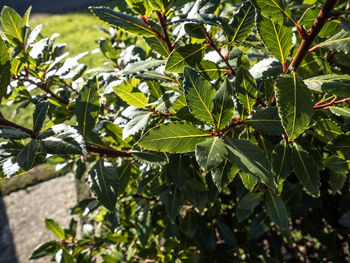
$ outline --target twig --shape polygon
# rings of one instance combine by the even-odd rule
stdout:
[[[129,151],[118,151],[110,148],[104,147],[100,147],[87,144],[86,147],[88,152],[91,153],[96,153],[104,156],[111,157],[131,157],[131,152]]]
[[[174,48],[174,47],[171,43],[169,37],[167,29],[167,18],[165,14],[160,12],[161,11],[157,11],[157,13],[161,26],[163,35],[162,33],[162,35],[164,40],[168,47],[170,51],[171,52]]]
[[[348,98],[341,100],[337,101],[336,98],[335,99],[328,103],[324,104],[317,104],[312,108],[315,109],[329,109],[329,107],[337,104],[346,103],[350,103],[350,98]]]
[[[1,116],[0,119],[0,125],[2,125],[10,127],[16,128],[23,131],[28,134],[33,138],[37,137],[36,136],[36,135],[33,131],[22,126],[7,120]]]
[[[296,71],[300,65],[302,61],[308,52],[313,42],[325,24],[328,20],[329,17],[331,17],[333,8],[334,8],[337,2],[337,0],[326,0],[326,1],[323,6],[313,24],[309,31],[305,34],[301,44],[294,58],[287,71],[287,73],[289,73],[293,71]]]
[[[223,61],[227,66],[229,70],[228,74],[230,75],[234,75],[235,77],[236,73],[235,70],[232,68],[228,61],[228,57],[224,57],[219,49],[215,44],[213,40],[209,34],[206,30],[203,24],[201,24],[202,27],[204,31],[208,41],[208,45],[214,49],[221,58]]]

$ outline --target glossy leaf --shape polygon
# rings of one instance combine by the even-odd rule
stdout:
[[[252,215],[255,208],[255,207],[259,205],[263,199],[263,193],[259,192],[259,193],[252,192],[248,192],[241,198],[236,207],[236,215],[239,223],[241,223]]]
[[[214,120],[211,110],[215,93],[215,90],[210,83],[206,80],[195,70],[189,67],[185,67],[184,72],[184,83],[185,95],[187,104],[191,110],[192,114],[198,119],[211,124]]]
[[[119,27],[131,33],[140,35],[145,36],[155,36],[156,34],[145,22],[137,17],[124,13],[115,11],[112,9],[104,7],[91,7],[92,12],[99,18],[103,21],[111,25]]]
[[[272,167],[274,172],[279,180],[283,180],[287,178],[290,175],[291,171],[291,150],[288,144],[285,140],[284,140],[275,146],[275,147],[272,154]]]
[[[149,122],[152,112],[139,109],[136,109],[136,108],[132,110],[132,114],[129,115],[131,116],[126,116],[131,118],[123,129],[122,138],[124,140],[131,136],[133,136],[139,133],[145,129],[149,123]]]
[[[92,77],[94,78],[90,78],[83,88],[79,93],[79,96],[76,103],[75,113],[77,118],[78,125],[78,129],[84,138],[89,135],[92,131],[97,121],[98,113],[100,105],[100,98],[98,89],[99,87],[98,82],[96,77]]]
[[[51,219],[46,218],[45,221],[46,229],[50,231],[57,237],[61,239],[65,239],[65,236],[64,231],[60,225],[55,221]]]
[[[294,73],[291,75],[285,75],[281,76],[277,79],[276,88],[276,95],[277,105],[284,129],[290,140],[297,138],[307,127],[310,123],[313,112],[313,105],[312,101],[311,92],[307,88],[303,81]]]
[[[329,49],[348,54],[350,51],[350,31],[342,30],[342,31],[325,41],[317,45],[319,47],[325,47]]]
[[[248,141],[239,139],[234,139],[226,137],[224,142],[227,144],[228,156],[228,160],[234,165],[236,165],[242,169],[246,172],[251,174],[258,178],[260,182],[264,183],[274,190],[275,184],[272,177],[270,164],[269,164],[263,151],[259,148],[253,144]]]
[[[107,162],[106,163],[103,159],[99,159],[95,165],[93,166],[89,172],[89,180],[90,188],[97,198],[98,202],[108,209],[112,211],[116,208],[115,207],[118,195],[118,175],[117,170],[111,163]]]
[[[266,194],[266,201],[265,199],[266,204],[267,212],[271,220],[283,230],[287,231],[289,228],[289,219],[287,209],[284,203],[281,198],[277,195],[270,191],[267,191]]]
[[[140,72],[147,71],[158,67],[164,64],[166,62],[163,60],[145,60],[147,61],[142,61],[130,64],[123,70],[123,74],[126,75],[134,74]]]
[[[24,139],[29,137],[31,136],[27,133],[19,129],[12,127],[8,126],[0,125],[0,138],[7,139]]]
[[[36,154],[39,149],[39,143],[37,140],[33,140],[21,150],[17,156],[16,160],[20,167],[25,170],[27,171],[31,169],[33,167],[35,160]]]
[[[259,8],[263,15],[271,19],[276,22],[283,22],[285,16],[295,23],[293,19],[291,17],[290,11],[288,6],[284,0],[256,0],[256,2]]]
[[[260,110],[256,112],[249,118],[245,120],[245,122],[256,130],[260,131],[269,135],[280,135],[284,133],[284,130],[279,116],[277,107],[267,107],[267,108]]]
[[[340,107],[330,107],[331,112],[336,115],[338,116],[342,116],[350,118],[350,108]]]
[[[252,192],[257,184],[259,183],[259,179],[253,175],[249,173],[243,172],[245,171],[241,171],[240,170],[239,175],[243,184],[248,191]]]
[[[252,113],[253,106],[255,103],[257,95],[257,88],[256,83],[254,79],[249,72],[245,67],[241,66],[238,71],[237,73],[236,80],[236,88],[237,96],[238,100],[242,103],[243,106],[248,112],[250,116]]]
[[[347,134],[343,134],[338,136],[332,140],[328,142],[328,143],[326,146],[327,149],[333,152],[341,151],[345,156],[346,158],[350,158],[350,146],[349,148],[350,142],[350,135],[349,133]]]
[[[31,260],[41,258],[49,255],[55,251],[59,248],[59,242],[53,240],[53,241],[46,242],[37,246],[33,251],[29,259]]]
[[[172,221],[174,221],[177,216],[180,209],[183,203],[183,197],[180,191],[177,187],[168,187],[166,191],[165,191],[160,195],[160,199],[161,201],[165,206],[168,218]]]
[[[141,138],[138,144],[146,149],[151,150],[164,152],[177,153],[191,152],[194,151],[197,144],[206,140],[208,136],[212,135],[200,130],[192,124],[185,122],[171,122],[169,123],[162,124],[152,129],[146,134]]]
[[[232,166],[228,160],[227,159],[221,163],[218,167],[211,171],[212,177],[214,183],[220,192],[223,188],[224,188],[230,183],[231,183],[239,171],[240,170],[236,166]]]
[[[227,244],[231,247],[236,247],[237,245],[237,240],[234,233],[233,229],[230,228],[227,224],[222,221],[218,221],[217,223],[218,229],[220,236],[225,242]]]
[[[147,97],[141,92],[137,89],[134,90],[133,86],[127,83],[123,83],[115,87],[113,87],[114,92],[124,101],[128,104],[139,108],[145,108],[148,103]]]
[[[70,155],[77,154],[86,154],[87,152],[84,139],[78,132],[75,128],[64,124],[59,124],[53,126],[47,130],[41,133],[37,138],[41,140],[45,152],[51,154],[66,154]]]
[[[4,32],[12,37],[17,39],[21,42],[23,42],[22,33],[23,21],[19,14],[13,9],[7,6],[4,6],[1,13],[1,21]]]
[[[330,75],[323,75],[311,78],[304,80],[305,83],[310,90],[318,92],[330,93],[340,97],[350,97],[350,76],[345,74],[343,75],[339,75],[334,74]]]
[[[259,34],[264,43],[266,47],[275,58],[279,60],[282,64],[284,71],[286,70],[286,60],[289,54],[293,44],[292,39],[292,29],[283,25],[277,23],[263,16],[257,16],[257,26]]]
[[[341,172],[347,173],[349,170],[349,166],[346,160],[334,155],[330,155],[332,156],[327,157],[324,161],[325,166],[331,170],[336,173],[343,173]]]
[[[186,23],[184,27],[185,30],[188,35],[194,38],[201,39],[205,39],[206,37],[205,30],[201,25],[194,23]]]
[[[339,220],[339,223],[345,227],[348,228],[350,228],[350,211],[348,211],[342,215]]]
[[[61,263],[75,263],[74,257],[66,250],[66,249],[62,248],[56,253],[55,258],[56,262]]]
[[[7,46],[6,45],[3,39],[1,37],[0,39],[0,65],[4,65],[5,64],[9,61],[10,57]]]
[[[178,73],[183,72],[185,65],[188,65],[194,67],[202,60],[203,56],[203,50],[208,46],[206,45],[202,46],[198,44],[188,44],[190,45],[183,46],[176,49],[172,51],[166,63],[165,71],[168,72],[176,72]]]
[[[167,58],[170,54],[170,52],[168,46],[162,41],[156,37],[145,37],[144,39],[145,41],[152,50],[158,53],[164,57]]]
[[[207,172],[214,169],[225,159],[227,155],[227,151],[226,146],[222,139],[221,139],[217,137],[213,137],[208,139],[203,142],[197,144],[195,153],[197,161],[201,168],[206,172]]]
[[[234,109],[234,104],[232,96],[233,94],[233,88],[228,80],[229,79],[225,79],[224,82],[213,98],[213,106],[211,112],[215,120],[216,126],[219,131],[226,127],[232,119],[232,117]]]
[[[214,80],[219,78],[221,73],[227,72],[226,71],[226,69],[221,68],[215,63],[211,61],[206,60],[202,60],[196,67],[196,70],[207,79],[210,80]]]
[[[138,237],[140,241],[143,246],[146,246],[148,240],[150,235],[151,229],[151,219],[152,221],[150,206],[146,201],[142,200],[138,204],[135,211],[135,221]]]
[[[11,64],[9,61],[10,58],[7,46],[2,38],[0,38],[0,100],[1,102],[1,98],[5,96],[7,92],[7,88],[10,83],[11,75]]]
[[[167,155],[164,153],[151,152],[147,151],[148,152],[133,152],[132,155],[137,161],[151,165],[166,165],[169,161]]]
[[[314,161],[310,154],[301,147],[294,142],[292,150],[292,165],[295,173],[298,178],[301,182],[312,195],[317,196],[319,195],[320,177],[317,166],[316,166]]]
[[[42,102],[38,104],[37,104],[34,112],[33,119],[33,129],[34,133],[36,133],[40,132],[41,129],[45,120],[49,105],[49,103],[47,102]]]
[[[253,28],[255,24],[255,9],[251,4],[249,1],[244,1],[246,2],[243,2],[239,9],[234,15],[232,20],[230,21],[229,25],[230,35],[229,33],[230,40],[231,42],[240,41],[244,41],[249,35],[253,29]]]

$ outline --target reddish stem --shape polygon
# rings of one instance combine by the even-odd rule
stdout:
[[[330,102],[325,104],[317,104],[312,108],[315,109],[329,109],[329,107],[337,104],[346,103],[350,103],[350,98],[347,98],[342,100],[336,101],[336,98],[334,99]]]

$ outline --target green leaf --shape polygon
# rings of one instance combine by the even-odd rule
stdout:
[[[313,91],[326,93],[330,93],[340,97],[350,97],[350,76],[345,74],[343,75],[339,75],[334,74],[330,75],[324,75],[306,79],[304,81],[308,88]]]
[[[147,126],[151,117],[152,113],[149,110],[147,111],[139,109],[134,109],[131,115],[126,117],[130,117],[130,120],[123,129],[123,133],[122,134],[123,140],[127,139],[128,137],[133,136],[144,130]]]
[[[217,129],[219,131],[226,127],[232,119],[234,108],[234,104],[232,96],[233,94],[233,88],[230,83],[228,79],[225,79],[224,82],[213,98],[213,106],[211,112],[214,117]]]
[[[326,149],[327,149],[333,152],[341,151],[345,156],[345,157],[349,159],[350,157],[350,134],[342,134],[344,135],[340,135],[335,138],[326,145]]]
[[[94,127],[97,121],[98,114],[100,106],[100,98],[98,89],[99,87],[97,79],[95,75],[93,78],[90,78],[79,93],[79,96],[76,103],[75,112],[77,119],[78,125],[78,129],[85,139],[89,134],[91,134]]]
[[[7,36],[8,35],[9,35],[17,39],[21,42],[23,42],[22,33],[23,21],[20,15],[13,9],[7,6],[4,6],[1,13],[1,19],[2,27]]]
[[[350,31],[342,30],[342,31],[338,33],[332,37],[325,41],[318,44],[317,43],[317,47],[325,47],[329,49],[348,54],[350,51]]]
[[[8,61],[3,64],[3,66],[0,62],[0,101],[6,95],[7,91],[7,87],[9,86],[11,79],[11,63]],[[4,55],[5,59],[7,53],[3,51],[0,55]],[[3,40],[0,40],[0,44],[1,42]]]
[[[118,53],[119,53],[116,48],[112,47],[112,46],[111,42],[106,40],[107,39],[99,39],[98,41],[99,47],[103,55],[107,58],[111,60],[115,63],[117,63],[118,57]]]
[[[299,136],[306,129],[310,122],[312,117],[313,111],[313,106],[311,92],[307,88],[303,81],[294,73],[291,75],[286,75],[280,76],[277,80],[275,89],[276,95],[277,105],[282,122],[282,124],[289,138],[289,140],[293,140]]]
[[[340,217],[339,222],[341,225],[347,228],[350,228],[350,210],[349,210]]]
[[[341,172],[347,173],[349,170],[349,166],[346,160],[334,155],[329,155],[324,161],[325,166],[331,170],[336,173],[343,173]]]
[[[183,46],[176,49],[172,51],[166,63],[165,71],[168,72],[180,73],[183,72],[185,65],[188,65],[194,67],[199,63],[200,63],[203,57],[203,50],[208,46],[206,45],[202,46],[198,44],[190,44]]]
[[[244,1],[246,2],[243,2],[239,9],[234,15],[232,19],[229,24],[229,28],[230,32],[229,36],[231,42],[240,41],[244,41],[249,35],[252,31],[254,27],[255,23],[255,9],[251,4],[249,1]]]
[[[165,206],[168,218],[173,222],[177,216],[180,209],[183,203],[183,197],[178,187],[172,186],[173,187],[168,187],[166,191],[165,191],[160,195],[160,199],[161,201]]]
[[[120,145],[122,147],[130,147],[129,143],[128,142],[123,140],[122,133],[123,133],[123,129],[118,126],[117,125],[110,122],[104,122],[104,126],[107,136],[109,136],[114,139],[114,143],[116,143]]]
[[[144,21],[134,16],[124,13],[115,11],[112,9],[104,7],[90,7],[90,8],[94,14],[103,21],[111,25],[119,27],[129,32],[137,35],[148,36],[155,36],[156,34]]]
[[[99,159],[95,165],[91,169],[88,174],[89,176],[89,180],[90,188],[97,198],[98,202],[111,211],[115,210],[115,207],[119,193],[118,192],[118,173],[116,168],[111,163],[107,162],[106,163],[103,159]]]
[[[257,193],[253,192],[248,192],[241,198],[236,207],[236,214],[238,222],[240,223],[247,219],[248,218],[253,214],[255,207],[256,207],[260,204],[263,199],[263,193],[261,192]]]
[[[227,151],[226,146],[222,139],[218,137],[214,137],[206,140],[196,145],[196,152],[195,150],[196,159],[198,163],[205,173],[206,172],[207,172],[214,169],[225,159],[227,155]]]
[[[249,72],[244,66],[240,66],[238,70],[236,77],[236,86],[237,98],[242,104],[244,108],[248,111],[249,115],[253,114],[252,113],[252,110],[256,100],[258,91],[255,80]]]
[[[148,46],[154,51],[158,53],[164,57],[167,58],[170,54],[169,48],[168,47],[165,42],[162,41],[156,37],[145,37],[144,39]]]
[[[124,101],[128,104],[139,108],[145,108],[148,103],[147,97],[141,92],[137,89],[134,90],[133,86],[127,83],[123,83],[115,87],[113,87],[114,92]]]
[[[342,116],[350,118],[350,108],[340,107],[330,107],[331,112],[336,115],[338,116]]]
[[[225,242],[225,243],[231,247],[236,247],[237,245],[237,240],[234,234],[233,229],[230,228],[227,224],[222,221],[218,221],[217,223],[218,229],[220,236]]]
[[[295,24],[297,24],[291,16],[290,10],[287,4],[284,0],[256,0],[256,2],[262,14],[267,17],[271,19],[275,22],[283,23],[284,19],[284,15],[285,16],[289,19]]]
[[[170,90],[163,93],[163,94],[158,100],[154,102],[154,105],[156,105],[155,110],[156,112],[165,113],[169,112],[169,111],[173,105],[179,98],[181,95],[178,93],[174,91]]]
[[[211,61],[205,60],[204,60],[197,64],[196,69],[199,73],[203,75],[206,79],[211,80],[215,80],[219,78],[220,77],[220,73],[225,72],[226,72],[226,69],[224,69],[220,68],[217,64]]]
[[[248,191],[252,192],[257,184],[258,184],[259,180],[258,178],[254,176],[249,173],[243,172],[245,171],[240,171],[239,174],[240,177],[244,186],[245,186]]]
[[[347,176],[344,176],[344,173],[331,173],[331,175],[329,179],[329,183],[332,190],[332,191],[336,192],[340,190],[344,187],[345,183],[347,180]]]
[[[33,140],[21,150],[17,156],[16,160],[21,168],[27,171],[31,169],[34,164],[35,159],[37,151],[39,150],[39,143],[37,140]]]
[[[0,38],[0,65],[4,65],[9,61],[10,57],[7,46],[2,38]]]
[[[152,219],[151,214],[150,206],[148,202],[144,200],[141,200],[138,204],[135,210],[135,221],[138,237],[140,241],[143,246],[146,246],[149,238],[150,236]]]
[[[132,152],[132,156],[138,161],[142,163],[145,163],[151,165],[160,165],[158,166],[166,165],[169,161],[167,156],[165,153],[153,152]]]
[[[33,119],[33,129],[34,133],[36,133],[40,132],[41,129],[45,120],[49,105],[49,103],[45,101],[45,102],[38,103],[34,112]]]
[[[27,10],[23,16],[23,26],[29,26],[29,20],[32,9],[32,6],[29,6]]]
[[[281,198],[277,195],[270,191],[267,191],[266,194],[266,201],[265,199],[266,204],[267,212],[271,220],[283,230],[288,231],[289,227],[289,219],[287,209],[284,203]]]
[[[8,126],[0,125],[0,138],[7,139],[22,139],[29,138],[30,136],[29,134],[23,131],[13,127]]]
[[[273,189],[275,189],[275,185],[271,171],[271,167],[263,151],[255,145],[246,140],[236,139],[225,137],[225,143],[227,144],[228,154],[228,160],[234,165],[236,165],[244,171],[253,175],[259,179],[259,181],[267,185]]]
[[[210,83],[206,80],[195,70],[189,67],[185,67],[184,72],[184,83],[185,95],[187,104],[191,110],[192,114],[198,119],[208,123],[213,123],[214,118],[211,112],[215,90]]]
[[[81,154],[86,154],[87,152],[84,139],[83,138],[76,129],[70,126],[63,124],[59,124],[53,126],[49,129],[41,133],[37,138],[41,140],[44,149],[46,153],[53,154],[66,154],[70,155]]]
[[[184,28],[187,34],[192,37],[194,38],[201,39],[205,39],[206,37],[206,32],[204,28],[200,25],[196,23],[188,23],[184,25]]]
[[[257,16],[257,27],[259,34],[265,45],[272,55],[281,62],[283,67],[283,71],[287,70],[286,69],[286,59],[290,53],[293,44],[292,39],[293,34],[292,33],[292,28],[281,25],[263,16]]]
[[[46,229],[50,231],[57,237],[61,239],[65,239],[65,236],[63,228],[55,221],[51,219],[47,218],[45,220]]]
[[[226,159],[223,163],[213,170],[211,171],[212,177],[214,183],[220,192],[224,188],[230,183],[231,183],[239,171],[240,170],[236,166],[232,166],[228,160]]]
[[[76,261],[75,262],[74,258],[66,249],[62,248],[56,254],[55,259],[57,263],[75,263]]]
[[[245,122],[256,130],[260,131],[269,135],[280,135],[284,133],[284,130],[279,116],[277,107],[268,107],[266,108],[258,111],[251,116],[246,119]]]
[[[148,9],[147,7],[148,3],[147,1],[139,0],[125,0],[126,2],[133,11],[138,14],[142,16],[145,16],[147,13]]]
[[[133,77],[145,80],[153,80],[167,82],[176,82],[177,84],[177,81],[165,75],[155,71],[146,71],[148,72],[140,73],[138,74]]]
[[[320,179],[318,169],[311,155],[300,146],[293,142],[292,157],[292,164],[294,172],[301,182],[312,195],[317,196],[319,195]]]
[[[342,132],[341,128],[338,125],[337,123],[330,119],[320,119],[312,125],[313,130],[323,138],[321,139],[325,142],[327,142],[333,139],[337,136],[343,133]]]
[[[148,70],[156,68],[164,64],[165,62],[165,60],[147,60],[145,61],[141,61],[134,63],[128,64],[126,68],[123,70],[123,74],[125,75],[129,75],[134,74],[140,72],[148,71]]]
[[[202,131],[190,123],[184,122],[171,122],[169,123],[162,124],[152,129],[140,139],[140,140],[137,144],[145,149],[164,152],[177,153],[181,153],[190,152],[194,151],[197,144],[206,140],[211,134],[206,133]]]
[[[274,172],[279,180],[283,180],[285,179],[290,175],[291,171],[291,150],[288,144],[285,140],[283,140],[278,144],[276,145],[273,151],[272,156],[272,167]]]
[[[31,260],[40,258],[46,256],[50,255],[56,251],[59,247],[59,242],[55,241],[50,241],[45,243],[44,243],[37,246],[33,251],[29,259]]]

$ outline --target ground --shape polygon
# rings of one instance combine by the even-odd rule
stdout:
[[[3,211],[0,199],[0,263],[24,263],[29,262],[28,258],[35,247],[41,243],[55,238],[51,233],[46,230],[45,225],[45,218],[49,218],[53,219],[63,226],[68,227],[71,218],[70,210],[76,203],[76,195],[74,179],[73,174],[53,179],[4,196],[2,200],[7,210]],[[13,251],[10,242],[11,236],[6,225],[7,219],[12,233],[12,237],[15,248],[18,262],[13,257]],[[32,262],[39,263],[49,262],[48,258],[43,258]],[[4,211],[7,215],[6,219]]]

